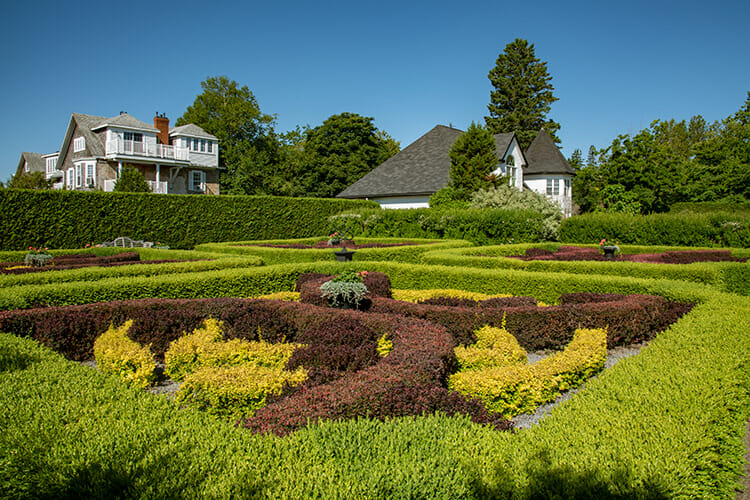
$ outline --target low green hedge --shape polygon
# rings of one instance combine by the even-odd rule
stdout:
[[[375,237],[461,239],[482,245],[542,241],[544,237],[544,217],[541,213],[529,210],[478,209],[449,210],[422,208],[405,210],[383,210],[361,209],[330,218],[329,229],[333,230],[347,221],[360,229],[362,236]]]
[[[743,202],[736,202],[732,203],[728,202],[684,202],[676,203],[670,207],[670,213],[683,212],[707,213],[709,212],[731,212],[735,213],[740,212],[750,212],[750,201]]]
[[[641,263],[624,261],[612,262],[590,261],[566,261],[538,260],[526,261],[506,257],[513,255],[524,255],[527,248],[543,248],[554,252],[562,244],[554,243],[491,246],[434,250],[425,253],[421,259],[428,264],[495,269],[510,269],[543,272],[621,276],[649,279],[662,279],[679,280],[712,285],[722,291],[744,295],[750,295],[750,264],[734,262],[707,262],[675,265],[671,264]],[[684,247],[654,247],[621,245],[622,252],[627,254],[654,253],[677,250],[689,250]],[[746,258],[750,256],[749,249],[732,249],[733,256]]]
[[[80,281],[42,285],[25,285],[0,289],[0,310],[48,305],[70,305],[115,300],[147,298],[253,297],[280,291],[292,291],[299,274],[309,272],[337,274],[345,270],[362,271],[378,271],[388,274],[394,289],[410,289],[459,288],[463,290],[492,294],[500,293],[535,297],[544,302],[553,304],[561,294],[579,292],[632,294],[649,287],[652,280],[628,277],[539,272],[412,264],[373,261],[344,263],[332,262],[312,262],[259,267],[237,268],[156,276],[139,276],[101,279],[93,282]],[[685,290],[704,290],[705,286],[670,280],[670,291],[666,296],[671,300],[685,301]]]
[[[264,196],[210,196],[158,195],[142,193],[115,193],[56,190],[24,190],[6,189],[0,191],[0,249],[22,249],[30,247],[75,248],[94,242],[112,241],[118,236],[128,236],[137,239],[162,242],[173,248],[190,248],[199,243],[236,240],[252,238],[303,237],[326,234],[327,217],[345,210],[378,207],[374,202],[359,200],[272,197]]]
[[[598,243],[603,237],[610,241],[619,240],[622,244],[727,247],[750,248],[750,212],[729,212],[703,213],[679,212],[677,213],[655,214],[643,216],[637,215],[604,213],[579,215],[564,220],[560,227],[559,236],[560,241],[576,243]]]
[[[0,496],[7,498],[113,497],[126,498],[394,498],[663,498],[668,499],[733,498],[743,466],[743,437],[750,410],[750,358],[748,298],[707,291],[699,287],[685,292],[687,299],[703,302],[637,355],[620,361],[551,413],[540,425],[515,433],[503,433],[473,424],[465,417],[434,416],[377,421],[361,420],[315,424],[284,438],[255,435],[189,409],[180,410],[167,399],[124,387],[116,378],[68,361],[28,340],[1,334],[0,418]],[[637,292],[671,294],[672,283],[652,280]],[[450,287],[462,288],[459,278]],[[618,292],[617,286],[603,291]]]
[[[296,244],[313,245],[320,241],[325,241],[327,238],[309,238],[307,239],[277,240],[261,240],[204,244],[196,246],[196,250],[219,253],[223,252],[240,255],[253,256],[260,259],[266,264],[275,264],[317,261],[336,261],[334,251],[342,249],[340,244],[324,249],[316,249],[276,248],[257,245],[291,245]],[[432,250],[464,247],[471,246],[471,242],[460,240],[444,240],[409,238],[372,238],[358,237],[354,240],[356,244],[377,243],[393,244],[400,243],[414,243],[410,245],[383,247],[375,247],[359,249],[352,255],[353,260],[360,261],[367,261],[376,260],[406,262],[420,262],[422,254]]]
[[[0,288],[25,285],[35,285],[72,282],[89,282],[104,279],[157,276],[175,274],[260,266],[263,262],[260,258],[251,256],[243,257],[232,256],[225,254],[212,254],[195,252],[191,257],[195,259],[203,259],[186,262],[140,264],[134,261],[132,264],[106,267],[93,266],[75,269],[18,274],[0,275]]]

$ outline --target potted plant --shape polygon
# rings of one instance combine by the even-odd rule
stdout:
[[[330,306],[335,307],[353,309],[366,309],[369,305],[368,290],[363,281],[363,277],[361,273],[356,273],[351,271],[347,271],[336,276],[332,279],[323,283],[320,287],[321,294],[328,302]]]
[[[613,259],[621,253],[619,245],[619,241],[616,241],[615,244],[608,244],[606,238],[603,238],[599,244],[599,251],[608,259]]]

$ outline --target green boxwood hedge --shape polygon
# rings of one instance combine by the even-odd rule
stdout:
[[[330,218],[329,229],[334,230],[350,224],[358,230],[358,234],[371,237],[430,238],[467,240],[480,245],[543,241],[544,218],[541,213],[529,210],[478,209],[448,210],[422,208],[405,210],[381,210],[361,209]]]
[[[723,247],[750,248],[750,212],[730,212],[702,213],[680,212],[642,216],[638,215],[604,213],[575,216],[564,220],[560,227],[559,238],[564,242],[597,244],[603,237],[610,241],[617,240],[624,244]]]
[[[733,498],[743,466],[743,437],[750,408],[750,345],[748,341],[750,299],[711,291],[694,284],[682,289],[686,299],[701,302],[695,309],[650,343],[639,355],[625,359],[586,384],[586,388],[555,409],[540,425],[514,433],[497,432],[460,417],[433,416],[376,421],[364,419],[316,424],[284,438],[252,434],[189,409],[182,410],[165,398],[126,388],[116,378],[68,361],[26,339],[0,334],[0,427],[0,496],[7,498],[74,498],[79,497],[160,498],[395,498],[477,499],[482,498],[651,498],[658,499]],[[674,283],[650,279],[632,287],[636,293],[673,294]],[[606,292],[619,292],[619,278],[590,277]],[[451,288],[461,288],[465,281],[457,274],[442,278]],[[504,288],[490,276],[487,287]]]
[[[111,241],[120,236],[164,243],[173,248],[191,248],[196,244],[208,242],[286,237],[294,238],[327,234],[327,217],[345,210],[378,206],[373,201],[247,196],[158,195],[139,193],[114,193],[53,190],[46,191],[6,189],[0,191],[0,249],[23,249],[33,246],[56,248],[77,248],[93,242]]]
[[[491,246],[432,250],[423,254],[422,261],[429,264],[496,269],[511,269],[541,272],[605,275],[677,280],[708,284],[716,287],[722,291],[744,295],[750,295],[750,264],[734,262],[707,262],[675,265],[671,264],[642,263],[623,261],[616,262],[535,260],[527,261],[506,257],[512,255],[523,255],[527,248],[542,248],[554,251],[562,244],[554,243]],[[683,247],[652,247],[621,245],[623,253],[631,254],[644,253],[657,253],[676,250],[688,250]],[[732,249],[732,256],[750,258],[750,251],[746,249]]]
[[[325,241],[327,238],[309,238],[305,239],[279,240],[260,240],[204,244],[196,246],[196,250],[218,253],[222,252],[259,258],[267,265],[287,263],[317,261],[332,261],[337,260],[333,251],[341,249],[341,244],[324,249],[315,249],[275,248],[256,245],[289,245],[294,244],[313,245],[320,241]],[[380,238],[358,237],[354,240],[356,244],[377,243],[395,244],[400,243],[414,243],[411,245],[363,248],[356,250],[352,257],[356,261],[369,261],[376,260],[406,262],[420,262],[423,253],[439,249],[457,248],[471,246],[471,242],[459,240],[443,240],[412,238]]]

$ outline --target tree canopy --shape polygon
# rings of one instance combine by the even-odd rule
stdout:
[[[515,132],[523,149],[528,148],[540,129],[544,128],[556,143],[560,142],[556,134],[561,125],[547,118],[552,103],[558,100],[553,94],[552,78],[547,71],[547,63],[542,61],[535,56],[534,44],[522,39],[516,39],[505,47],[505,51],[498,56],[495,67],[490,70],[488,77],[494,89],[490,93],[489,116],[485,117],[486,127],[493,133]]]
[[[8,180],[6,187],[16,189],[34,189],[36,190],[51,189],[53,184],[51,180],[46,179],[45,173],[40,171],[35,172],[21,172],[14,175]]]
[[[459,136],[449,151],[449,155],[451,163],[450,176],[452,187],[456,192],[462,194],[467,200],[474,191],[491,186],[490,175],[498,165],[498,160],[495,150],[495,143],[492,134],[484,127],[472,122],[465,133]]]
[[[194,102],[176,122],[176,126],[193,123],[219,138],[219,164],[227,170],[221,177],[221,191],[232,194],[269,194],[265,186],[268,174],[272,171],[278,155],[278,142],[275,137],[273,127],[275,116],[262,113],[255,97],[246,85],[241,87],[237,83],[225,76],[208,77],[201,83],[202,93],[197,96]]]
[[[306,131],[302,153],[298,159],[301,163],[298,173],[300,183],[306,196],[321,197],[333,197],[350,185],[368,173],[399,150],[399,144],[385,133],[377,130],[371,117],[364,117],[358,114],[345,112],[328,118],[319,126]]]
[[[634,136],[623,134],[614,139],[609,147],[598,150],[592,146],[585,166],[579,170],[573,184],[573,198],[583,212],[614,211],[649,213],[666,211],[676,202],[717,201],[738,201],[750,199],[750,91],[747,100],[738,112],[722,121],[710,125],[700,116],[695,116],[688,121],[657,120]]]

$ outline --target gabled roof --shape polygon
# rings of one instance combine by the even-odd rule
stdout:
[[[202,129],[200,126],[191,123],[182,126],[176,127],[171,128],[169,132],[169,136],[181,136],[200,137],[218,140],[218,138]]]
[[[450,159],[448,154],[453,144],[464,131],[437,124],[434,128],[337,195],[341,198],[368,198],[388,196],[428,195],[436,192],[447,184],[450,171]]]
[[[64,138],[60,151],[60,156],[58,160],[58,165],[63,165],[71,142],[73,138],[73,132],[77,126],[80,131],[81,136],[85,138],[86,146],[93,156],[103,156],[105,151],[104,146],[96,134],[92,130],[107,120],[107,118],[77,113],[72,113]]]
[[[28,163],[30,173],[39,171],[44,172],[46,168],[44,159],[41,154],[37,153],[29,152],[22,152],[17,168],[16,174],[25,171],[25,167]]]
[[[106,118],[100,123],[94,127],[92,127],[92,130],[96,130],[107,127],[114,127],[154,133],[158,133],[160,131],[153,126],[134,117],[126,113],[122,112],[120,115],[110,118]]]
[[[523,175],[554,174],[560,174],[575,175],[575,171],[561,153],[548,133],[542,128],[527,150],[525,155],[528,163]]]
[[[499,158],[504,159],[506,154],[512,143],[515,136],[514,131],[509,133],[496,134],[493,136],[495,140],[496,153]],[[517,162],[521,159],[516,159]]]

